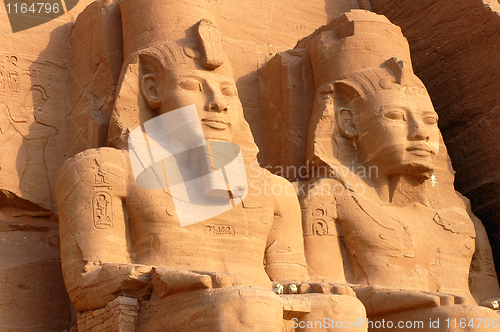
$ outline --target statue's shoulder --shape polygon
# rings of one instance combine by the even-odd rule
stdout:
[[[79,168],[87,168],[118,167],[122,168],[122,169],[126,167],[126,151],[119,150],[114,148],[105,147],[103,148],[89,149],[84,151],[77,154],[72,158],[69,158],[63,165],[60,170],[60,173],[66,170],[74,167]]]
[[[276,175],[270,172],[269,170],[265,169],[265,175],[267,179],[271,184],[275,184],[284,187],[289,186],[291,185],[290,181],[283,177],[278,175]]]
[[[103,188],[113,188],[113,190],[124,189],[128,173],[130,172],[130,168],[126,151],[119,150],[105,147],[105,148],[90,149],[82,152],[67,160],[60,169],[57,179],[56,188],[56,193],[60,194],[76,186],[88,188],[94,191]]]
[[[302,214],[302,224],[304,236],[310,236],[337,235],[335,224],[338,218],[337,196],[344,188],[343,184],[338,180],[331,178],[322,178],[301,183],[298,189]]]
[[[343,195],[347,190],[344,184],[337,179],[333,178],[319,178],[306,181],[299,183],[297,190],[299,198],[302,201],[310,202],[312,200],[324,200],[335,201],[335,196]]]

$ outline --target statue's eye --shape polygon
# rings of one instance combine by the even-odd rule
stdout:
[[[223,85],[221,88],[221,91],[224,96],[231,97],[235,97],[237,96],[237,92],[235,88],[231,86],[227,85]]]
[[[404,111],[399,109],[391,109],[384,112],[383,113],[383,117],[389,119],[393,120],[406,121],[406,115]]]
[[[423,118],[423,122],[426,124],[430,125],[434,125],[438,123],[438,118],[435,116],[426,116]]]
[[[197,91],[202,91],[202,87],[200,82],[194,79],[186,79],[188,80],[184,80],[179,83],[178,82],[178,87],[179,87],[184,90]]]

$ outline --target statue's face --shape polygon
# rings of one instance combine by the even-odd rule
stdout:
[[[168,68],[164,82],[160,86],[161,103],[160,112],[163,113],[182,107],[195,104],[201,121],[206,140],[231,141],[243,118],[243,112],[241,103],[239,99],[235,82],[230,70],[223,70],[223,68],[219,68],[215,70],[180,68]]]
[[[425,174],[433,170],[439,147],[440,132],[437,125],[438,116],[427,93],[418,93],[414,89],[399,89],[381,90],[369,95],[366,100],[360,102],[362,110],[357,110],[359,136],[357,140],[357,148],[366,161],[378,167],[380,173],[389,176],[404,174]]]

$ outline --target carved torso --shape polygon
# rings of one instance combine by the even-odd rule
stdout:
[[[258,177],[247,167],[247,174],[254,174],[249,184],[247,197],[233,208],[210,219],[184,227],[180,226],[173,201],[168,190],[144,189],[136,185],[126,152],[109,148],[94,150],[88,150],[66,165],[67,169],[58,181],[67,191],[59,190],[61,210],[64,214],[61,230],[63,239],[61,246],[63,260],[79,265],[83,271],[90,272],[102,262],[127,263],[178,268],[192,270],[236,274],[244,284],[271,288],[271,282],[264,268],[265,252],[268,245],[268,236],[273,228],[275,204],[269,190],[270,176],[260,169]],[[74,259],[73,253],[77,250],[83,251],[83,262]],[[76,214],[73,207],[80,204],[85,200],[84,209]]]
[[[444,292],[464,296],[471,298],[468,288],[468,273],[475,247],[475,233],[474,226],[465,209],[450,207],[446,211],[426,206],[420,203],[411,203],[404,207],[397,207],[389,205],[383,205],[379,198],[366,195],[354,195],[346,191],[339,195],[330,196],[335,201],[329,204],[337,210],[334,212],[336,225],[328,224],[328,233],[337,232],[345,247],[348,258],[344,263],[347,275],[351,275],[353,279],[347,281],[358,284],[378,285],[390,288],[400,288]],[[315,217],[304,219],[311,224],[309,228],[314,229]],[[324,232],[313,232],[314,236],[332,235]],[[329,181],[335,183],[336,181],[330,179],[322,182],[323,186]],[[329,189],[334,186],[330,182]]]
[[[263,268],[263,259],[267,241],[267,237],[272,227],[274,214],[272,201],[266,202],[266,198],[259,200],[261,204],[250,204],[245,201],[232,209],[210,219],[189,226],[181,227],[177,218],[173,200],[168,191],[143,189],[136,186],[132,179],[128,184],[128,194],[125,202],[129,217],[128,221],[130,226],[132,238],[136,239],[131,248],[133,259],[136,263],[155,266],[167,266],[192,270],[225,272],[237,274],[242,280],[244,284],[269,287],[270,283],[269,278]],[[249,192],[249,201],[253,198]]]

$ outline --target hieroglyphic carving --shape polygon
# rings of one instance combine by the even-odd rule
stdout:
[[[234,225],[206,225],[205,228],[205,232],[209,234],[218,235],[235,235],[235,229]]]
[[[316,220],[312,225],[312,231],[313,235],[322,236],[328,235],[328,226],[327,221],[319,219],[321,220]]]
[[[8,83],[9,91],[14,92],[16,93],[20,91],[20,85],[19,74],[15,71],[9,71],[7,74],[8,79]]]
[[[52,219],[39,216],[54,215],[52,211],[56,210],[52,187],[55,183],[57,171],[63,161],[63,149],[59,149],[64,140],[59,134],[64,132],[64,120],[67,91],[64,66],[61,61],[51,60],[24,55],[0,54],[0,192],[5,195],[0,198],[0,221],[5,221],[7,212],[16,214],[12,218],[8,232],[2,232],[0,249],[5,264],[0,269],[0,286],[1,307],[4,314],[0,316],[0,330],[5,331],[46,331],[67,329],[70,321],[69,299],[65,293],[60,267],[58,226]],[[45,80],[31,77],[29,73],[31,68],[44,68],[60,78],[57,84],[50,84]]]
[[[100,170],[100,166],[94,178],[94,185],[92,186],[92,190],[104,189],[111,190],[112,190],[111,184],[108,182],[107,177],[107,173],[101,169]],[[93,161],[98,165],[96,160]]]
[[[112,198],[110,194],[106,192],[97,192],[92,198],[93,218],[94,222],[94,226],[99,229],[112,228]]]
[[[57,147],[64,143],[64,137],[59,134],[64,133],[64,116],[67,110],[59,105],[66,105],[67,88],[64,62],[55,59],[37,58],[29,56],[0,53],[0,104],[4,105],[0,115],[0,121],[2,125],[2,132],[8,132],[9,138],[5,136],[0,145],[0,153],[4,155],[8,154],[17,155],[15,159],[3,159],[0,174],[2,189],[7,190],[18,196],[31,201],[47,209],[55,210],[54,188],[57,171],[63,161],[64,152]],[[46,151],[50,151],[50,158],[45,157]]]
[[[101,190],[94,194],[92,198],[93,219],[94,223],[94,227],[98,229],[104,229],[111,228],[113,219],[112,204],[112,197],[107,191],[112,190],[110,183],[108,181],[108,177],[107,172],[102,170],[99,164],[95,158],[94,163],[98,168],[97,172],[94,177],[94,183],[92,187],[92,191]]]
[[[20,90],[20,80],[18,70],[18,60],[17,56],[7,55],[0,55],[0,93],[18,93]]]
[[[29,128],[23,128],[18,126],[17,124],[16,129],[23,137],[33,139],[38,139],[50,137],[57,135],[57,129],[47,123],[43,119],[42,110],[49,98],[45,89],[39,85],[33,85],[26,93],[20,108],[15,108],[10,111],[10,118],[16,123],[25,123],[29,122]],[[36,118],[42,115],[42,119],[38,119]]]
[[[308,204],[303,201],[302,203],[303,227],[303,232],[304,236],[336,236],[337,234],[334,220],[338,217],[337,207],[326,199],[325,202],[320,202],[319,200],[311,201],[312,204]]]

